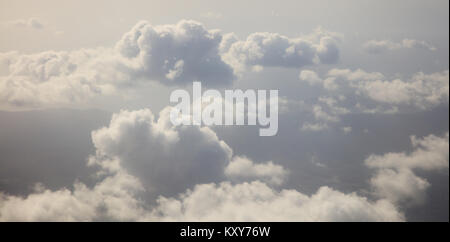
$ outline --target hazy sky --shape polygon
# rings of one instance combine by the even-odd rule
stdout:
[[[0,0],[0,183],[0,220],[64,220],[99,220],[216,221],[220,220],[331,221],[448,221],[449,167],[448,131],[449,101],[449,2],[445,0],[393,0],[240,1],[182,0],[146,1],[43,1]],[[168,121],[169,96],[172,90],[182,88],[191,92],[193,81],[201,81],[206,88],[229,89],[278,89],[280,97],[279,132],[275,137],[258,137],[258,127],[174,127]]]

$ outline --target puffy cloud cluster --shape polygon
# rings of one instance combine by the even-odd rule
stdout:
[[[340,121],[340,116],[350,113],[350,110],[344,107],[340,106],[340,102],[346,99],[342,96],[337,99],[330,97],[322,97],[324,96],[318,98],[318,103],[313,105],[309,111],[312,113],[314,119],[314,123],[308,122],[302,124],[301,131],[320,131],[328,129],[330,123],[336,123]]]
[[[113,115],[110,126],[92,132],[92,139],[97,152],[95,157],[91,158],[91,163],[98,164],[108,170],[113,170],[121,167],[131,174],[140,178],[148,190],[156,194],[161,194],[169,192],[180,192],[196,184],[219,180],[223,175],[223,170],[231,158],[232,150],[224,141],[220,140],[212,130],[207,127],[191,126],[173,126],[169,117],[171,108],[165,108],[159,115],[157,120],[149,109],[134,111],[124,111]],[[115,159],[120,160],[120,166],[109,161]]]
[[[92,132],[92,140],[96,150],[96,154],[89,158],[89,166],[99,167],[98,176],[99,181],[94,187],[90,188],[83,184],[76,182],[72,189],[66,188],[54,191],[42,188],[24,198],[2,194],[0,200],[0,220],[53,221],[119,220],[123,221],[134,220],[149,220],[148,199],[153,199],[162,194],[170,195],[179,193],[197,184],[219,181],[224,177],[223,172],[225,167],[231,159],[232,152],[228,145],[219,139],[213,131],[206,127],[190,126],[173,126],[169,119],[169,108],[160,113],[157,120],[149,109],[133,111],[122,111],[113,115],[110,125]]]
[[[55,191],[51,191],[42,187],[40,187],[33,193],[24,198],[22,197],[0,194],[0,221],[102,221],[109,220],[132,221],[139,220],[141,216],[145,216],[145,210],[142,201],[138,199],[136,195],[144,189],[136,178],[124,173],[118,173],[109,176],[91,188],[81,183],[75,183],[72,190],[65,188]]]
[[[72,103],[85,103],[97,96],[118,94],[115,89],[125,87],[130,88],[148,81],[156,81],[165,85],[182,85],[200,80],[205,86],[230,86],[238,73],[250,67],[254,70],[261,70],[263,66],[300,67],[317,63],[335,63],[339,57],[338,43],[340,38],[337,34],[318,29],[312,34],[298,38],[290,38],[274,33],[251,33],[245,41],[238,40],[233,34],[222,35],[219,30],[209,30],[199,22],[188,20],[182,20],[176,24],[154,26],[145,21],[139,22],[117,42],[113,48],[82,49],[73,51],[47,51],[28,55],[15,52],[7,53],[0,53],[0,100],[3,106],[33,108],[45,106],[62,106]]]
[[[135,66],[135,74],[143,78],[155,79],[169,85],[173,84],[188,83],[196,80],[202,81],[206,84],[217,85],[229,85],[234,78],[233,71],[230,66],[223,62],[219,52],[219,47],[222,40],[222,34],[217,30],[208,30],[200,23],[189,20],[183,20],[175,25],[152,26],[147,22],[143,21],[134,26],[129,32],[124,35],[120,41],[116,44],[116,48],[122,56],[132,61]]]
[[[112,79],[117,72],[112,70],[115,68],[111,65],[107,70],[100,65],[96,70],[91,68],[97,64],[112,59],[113,53],[107,49],[96,49],[94,50],[83,50],[68,52],[59,52],[49,51],[35,54],[25,55],[21,55],[17,52],[3,53],[0,57],[0,62],[2,65],[2,74],[0,77],[0,100],[3,105],[9,105],[15,107],[38,107],[44,105],[63,105],[69,103],[81,103],[96,95],[107,94],[114,92],[114,84],[103,81]]]
[[[109,125],[92,133],[92,139],[97,153],[89,159],[88,165],[99,167],[97,184],[90,187],[76,181],[72,188],[63,188],[53,191],[37,186],[36,191],[24,197],[0,194],[0,221],[97,221],[108,220],[131,221],[333,221],[404,221],[405,217],[399,209],[399,205],[411,200],[415,203],[424,198],[424,192],[429,185],[426,180],[415,175],[413,169],[436,170],[448,167],[448,134],[443,137],[429,136],[422,139],[412,138],[412,142],[415,149],[412,153],[390,153],[382,155],[371,155],[365,163],[377,171],[370,181],[378,198],[374,200],[355,193],[344,193],[328,187],[321,187],[313,195],[307,195],[297,190],[276,188],[286,179],[288,172],[282,166],[269,162],[259,164],[245,157],[232,157],[232,151],[210,128],[195,126],[173,126],[169,120],[169,109],[165,108],[157,117],[149,110],[121,111],[113,116]],[[324,103],[333,101],[323,99]]]
[[[114,115],[109,125],[93,132],[92,137],[97,153],[89,159],[89,165],[99,167],[97,184],[92,187],[76,182],[73,187],[53,191],[40,187],[33,193],[25,197],[2,194],[0,200],[0,221],[83,221],[114,220],[126,221],[135,220],[225,220],[241,221],[256,220],[337,221],[395,221],[404,220],[403,216],[392,203],[382,199],[373,202],[356,194],[345,194],[326,187],[321,188],[311,197],[297,191],[271,188],[267,184],[280,185],[288,173],[284,168],[271,162],[258,164],[244,157],[231,157],[232,150],[208,128],[193,126],[174,126],[169,122],[169,109],[164,109],[157,120],[150,110],[122,111]],[[154,197],[166,194],[158,199],[155,206],[146,198],[149,193]],[[222,175],[238,182],[233,185],[227,182],[220,182]],[[177,198],[170,198],[172,192],[182,194]]]
[[[391,108],[399,105],[416,107],[421,109],[425,109],[436,106],[441,104],[448,103],[449,95],[449,70],[428,74],[420,72],[415,74],[408,80],[395,79],[390,81],[382,74],[378,72],[367,72],[360,69],[353,71],[346,69],[332,69],[327,74],[325,78],[321,78],[316,72],[309,70],[302,70],[299,77],[301,81],[306,82],[311,85],[320,85],[331,93],[342,95],[350,95],[362,101],[371,101],[378,105],[390,105]]]
[[[407,111],[412,109],[421,110],[426,110],[444,104],[448,104],[449,96],[449,70],[428,74],[420,72],[415,74],[407,80],[398,79],[390,80],[381,73],[377,72],[368,72],[361,69],[354,70],[346,69],[330,69],[323,78],[313,70],[302,70],[299,75],[299,80],[311,86],[318,86],[322,88],[323,94],[317,98],[315,103],[310,103],[306,111],[312,114],[312,120],[308,120],[304,121],[300,128],[303,131],[321,131],[329,129],[330,124],[337,123],[341,120],[341,116],[352,113],[384,113],[389,114]]]
[[[98,95],[110,95],[114,93],[117,87],[131,87],[147,80],[157,81],[165,85],[180,85],[194,81],[202,81],[205,85],[218,86],[230,85],[234,78],[233,69],[223,61],[218,51],[222,40],[222,35],[217,30],[208,30],[201,24],[195,21],[183,20],[174,25],[153,26],[146,22],[140,22],[135,26],[119,40],[114,48],[85,49],[59,52],[49,51],[27,55],[14,52],[0,54],[0,102],[5,106],[30,108],[55,105],[60,106],[70,103],[83,103]]]
[[[264,67],[279,67],[296,68],[319,63],[329,64],[337,62],[339,58],[339,49],[338,44],[341,38],[338,34],[326,31],[319,28],[312,34],[306,36],[295,38],[291,38],[275,33],[254,33],[250,35],[244,40],[240,40],[233,34],[226,35],[221,45],[221,50],[224,60],[232,66],[237,72],[241,72],[247,69],[247,67],[256,67],[257,71]]]
[[[377,81],[361,82],[355,85],[358,90],[365,94],[370,98],[378,102],[384,103],[410,105],[425,109],[425,108],[438,105],[442,103],[448,103],[449,95],[449,71],[442,71],[444,72],[430,74],[418,73],[414,75],[410,81],[405,81],[397,79],[391,81],[375,80]]]
[[[361,197],[354,193],[345,194],[327,187],[320,188],[315,194],[308,196],[295,190],[286,190],[276,191],[263,183],[256,181],[256,182],[233,185],[229,183],[199,185],[192,190],[181,195],[179,199],[160,197],[158,205],[153,212],[160,220],[167,221],[403,221],[404,217],[393,204],[385,200],[370,202],[365,197]]]
[[[251,160],[245,157],[241,157],[237,156],[227,166],[225,169],[225,174],[230,178],[238,181],[247,180],[258,180],[263,181],[270,184],[277,185],[281,185],[286,178],[288,171],[283,168],[282,166],[274,164],[272,161],[262,164],[256,164]]]
[[[394,42],[390,40],[371,40],[367,42],[363,45],[363,49],[368,53],[373,54],[377,54],[385,52],[390,50],[407,49],[423,49],[429,51],[436,51],[436,48],[432,45],[425,41],[423,41],[412,39],[404,39],[400,42]]]
[[[408,154],[404,152],[400,153],[389,153],[382,155],[372,155],[365,160],[366,165],[377,170],[375,175],[370,182],[374,189],[376,195],[380,197],[384,197],[395,203],[403,203],[409,205],[414,205],[423,203],[426,196],[426,190],[430,185],[425,179],[418,176],[414,173],[414,170],[426,170],[430,171],[435,170],[448,169],[449,165],[449,134],[447,133],[442,137],[438,137],[434,135],[430,135],[421,139],[412,136],[411,141],[415,151]]]

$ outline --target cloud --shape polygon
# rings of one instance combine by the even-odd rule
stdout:
[[[387,81],[380,80],[374,81],[360,82],[355,85],[357,89],[370,98],[375,101],[382,103],[412,105],[424,109],[444,103],[448,103],[449,95],[449,72],[447,71],[430,74],[418,73],[414,75],[410,81],[405,81],[398,79]]]
[[[411,200],[416,204],[425,198],[425,192],[429,185],[427,181],[414,174],[413,169],[438,170],[448,167],[448,132],[443,138],[431,135],[421,139],[411,138],[415,150],[410,153],[392,153],[370,156],[365,160],[366,165],[376,170],[370,182],[377,199],[370,198],[354,193],[345,193],[323,186],[310,196],[296,190],[272,187],[267,184],[281,185],[288,173],[285,168],[272,162],[258,163],[242,156],[232,157],[232,151],[210,128],[194,126],[172,126],[169,120],[169,109],[165,108],[157,117],[149,110],[122,111],[113,115],[110,125],[92,132],[92,139],[97,153],[90,157],[88,165],[98,167],[97,182],[92,188],[76,181],[72,188],[63,188],[51,191],[42,186],[37,186],[34,192],[24,197],[0,194],[0,221],[7,221],[219,221],[404,221],[405,217],[398,207]],[[333,100],[323,99],[324,103],[332,104]],[[227,178],[236,183],[230,183]]]
[[[274,67],[297,68],[320,63],[327,64],[336,63],[339,58],[339,51],[338,44],[341,38],[339,34],[333,33],[319,28],[313,33],[306,36],[295,38],[291,38],[275,33],[254,33],[249,35],[246,40],[238,40],[237,36],[231,35],[227,36],[224,40],[226,44],[221,45],[221,50],[224,60],[232,66],[238,72],[243,72],[249,67],[255,66],[266,67]]]
[[[34,29],[43,29],[44,27],[44,25],[41,20],[40,20],[36,18],[31,18],[27,19],[20,19],[12,21],[7,22],[6,24],[12,26],[24,27]]]
[[[423,49],[429,51],[436,51],[436,48],[430,44],[424,41],[421,41],[413,39],[404,39],[400,42],[399,43],[389,40],[371,40],[367,42],[363,45],[363,49],[368,53],[373,54],[379,54],[388,51],[402,49]]]
[[[426,170],[430,171],[448,169],[449,165],[449,135],[447,132],[443,137],[439,137],[432,135],[427,136],[421,139],[412,136],[411,140],[414,150],[409,154],[404,152],[398,153],[389,153],[382,155],[371,155],[364,161],[367,166],[377,170],[376,174],[372,178],[370,182],[377,196],[386,198],[395,203],[403,203],[409,206],[421,204],[425,201],[426,191],[430,184],[425,179],[418,176],[414,173],[414,170]]]
[[[0,55],[1,62],[3,65],[4,75],[0,76],[0,100],[3,106],[18,107],[26,107],[31,108],[55,105],[63,105],[71,103],[83,103],[95,96],[100,95],[107,95],[113,93],[115,89],[115,83],[105,81],[108,80],[116,80],[117,76],[117,71],[113,71],[115,66],[95,65],[112,59],[113,53],[107,49],[82,50],[67,52],[63,51],[59,52],[49,51],[27,55],[22,55],[16,52]],[[97,66],[95,70],[91,68]]]
[[[345,194],[327,187],[321,187],[315,194],[308,196],[295,190],[286,190],[276,191],[263,183],[256,181],[256,182],[233,185],[228,183],[198,185],[194,189],[183,194],[178,199],[161,197],[154,211],[162,221],[404,221],[403,215],[399,213],[394,205],[385,200],[371,202],[355,193]]]
[[[180,192],[198,183],[205,183],[220,180],[223,175],[223,171],[232,156],[232,150],[224,141],[220,140],[212,130],[207,127],[191,126],[173,126],[169,117],[171,108],[165,108],[159,115],[157,120],[149,109],[133,111],[122,111],[113,115],[109,126],[92,132],[92,138],[96,151],[96,156],[91,159],[91,163],[100,165],[109,170],[117,169],[118,165],[107,161],[116,159],[120,161],[120,166],[132,175],[139,177],[148,190],[155,194],[161,194],[169,192],[174,193]]]
[[[189,83],[193,81],[201,81],[212,86],[229,86],[234,78],[233,71],[230,66],[223,62],[219,53],[219,46],[222,40],[222,34],[216,30],[207,30],[201,23],[190,20],[183,20],[174,25],[168,25],[152,26],[149,22],[142,21],[137,24],[127,33],[122,38],[116,45],[117,51],[124,57],[132,62],[134,66],[132,69],[138,77],[158,80],[167,85]],[[172,75],[174,69],[178,75]]]
[[[156,81],[164,85],[182,85],[196,81],[201,81],[206,86],[225,86],[230,85],[235,77],[232,68],[224,62],[219,54],[219,49],[222,39],[220,32],[216,30],[208,30],[200,23],[189,20],[183,20],[174,25],[167,25],[153,26],[144,21],[138,23],[117,42],[114,48],[83,49],[72,51],[48,51],[32,54],[22,54],[14,52],[0,54],[1,73],[0,80],[0,100],[3,106],[35,108],[45,106],[62,106],[73,103],[85,103],[97,96],[112,95],[119,95],[116,89],[134,88],[148,81]]]
[[[145,213],[142,202],[134,196],[143,189],[143,188],[137,179],[127,174],[117,173],[106,178],[102,181],[96,184],[92,189],[81,183],[75,183],[73,190],[65,188],[55,191],[51,191],[45,188],[41,188],[26,197],[10,196],[4,194],[0,194],[0,221],[86,221],[109,220],[132,221],[137,220]]]
[[[269,184],[277,185],[281,185],[285,180],[288,173],[282,166],[274,164],[272,161],[262,164],[256,164],[248,158],[238,156],[233,159],[227,166],[225,169],[225,175],[231,179],[239,181],[252,180],[257,180],[264,181]]]
[[[335,68],[328,71],[328,76],[334,77],[339,78],[337,77],[348,79],[346,80],[355,81],[373,81],[378,80],[385,79],[385,77],[382,73],[378,72],[367,72],[361,69],[357,69],[353,71],[349,69],[339,69]]]
[[[425,193],[427,189],[430,185],[425,179],[417,176],[411,170],[407,169],[393,170],[395,169],[382,169],[377,172],[375,176],[371,178],[370,183],[374,189],[375,194],[380,197],[385,197],[394,203],[406,203],[408,206],[419,205],[424,203],[426,195]]]
[[[321,63],[335,63],[339,57],[338,43],[340,39],[340,35],[320,29],[311,34],[297,38],[289,38],[276,33],[254,33],[249,35],[245,41],[240,40],[233,34],[222,34],[217,30],[209,30],[199,22],[183,19],[176,24],[154,26],[145,21],[139,22],[118,41],[113,48],[82,49],[71,51],[48,51],[32,54],[23,54],[15,52],[0,54],[0,98],[3,108],[26,108],[59,107],[71,104],[86,104],[95,97],[101,96],[124,95],[125,90],[136,88],[150,81],[155,81],[168,86],[182,86],[195,81],[202,81],[204,86],[230,86],[236,78],[236,73],[241,73],[249,67],[254,71],[261,71],[263,67],[298,67]],[[334,88],[331,79],[328,88]]]
[[[449,151],[448,147],[449,143],[449,135],[448,133],[442,137],[438,137],[433,135],[427,136],[421,139],[411,135],[411,141],[414,151],[409,154],[403,152],[401,153],[388,153],[381,156],[375,155],[370,156],[366,161],[366,164],[371,167],[378,168],[395,168],[400,169],[404,168],[411,169],[434,170],[444,168],[448,168],[449,156]]]
[[[300,72],[299,79],[311,85],[318,85],[323,87],[330,96],[351,96],[351,99],[357,101],[352,109],[348,106],[349,111],[361,111],[369,113],[388,113],[397,112],[400,107],[413,107],[425,110],[439,105],[448,103],[449,91],[449,70],[428,74],[420,72],[413,75],[406,80],[399,79],[390,80],[381,73],[377,72],[367,72],[361,69],[354,70],[346,69],[332,69],[327,72],[326,77],[320,77],[316,72],[309,70],[303,70]],[[369,109],[367,106],[376,106]]]
[[[224,169],[231,159],[232,151],[225,142],[219,140],[214,132],[207,127],[189,126],[172,126],[169,117],[169,109],[165,108],[159,115],[157,120],[149,109],[133,111],[124,110],[113,115],[110,125],[92,132],[92,141],[96,150],[95,154],[88,159],[88,166],[99,168],[96,176],[98,180],[96,185],[91,188],[79,182],[75,182],[72,188],[67,188],[51,191],[41,186],[33,193],[23,197],[1,194],[0,199],[0,221],[96,221],[113,220],[126,221],[151,220],[148,204],[159,195],[174,195],[198,184],[219,181],[224,177]]]

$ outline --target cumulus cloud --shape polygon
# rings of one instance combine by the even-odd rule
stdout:
[[[448,103],[449,93],[449,70],[428,74],[420,72],[413,75],[406,80],[398,79],[390,80],[381,73],[377,72],[369,72],[359,69],[353,71],[349,69],[331,69],[326,75],[326,77],[320,77],[316,72],[309,70],[303,70],[300,72],[299,79],[311,85],[321,85],[331,96],[351,96],[357,102],[354,106],[357,110],[370,113],[390,113],[398,111],[399,107],[413,107],[422,109],[426,109],[434,107],[438,105]],[[370,104],[371,101],[373,108],[367,108],[362,103]]]
[[[299,79],[302,81],[307,82],[310,86],[320,85],[324,88],[328,90],[334,90],[338,89],[338,85],[336,84],[335,79],[334,77],[330,77],[325,79],[321,79],[316,72],[309,70],[303,70],[300,72]]]
[[[97,152],[89,158],[88,165],[100,168],[97,174],[98,182],[94,187],[90,188],[76,181],[73,188],[64,188],[54,191],[42,188],[25,197],[21,197],[1,194],[0,199],[0,220],[11,221],[79,221],[112,220],[128,221],[143,220],[150,220],[148,204],[153,199],[162,194],[173,195],[184,191],[194,185],[222,180],[225,167],[231,159],[232,152],[226,143],[218,139],[215,133],[207,127],[189,126],[173,126],[169,119],[169,108],[160,113],[157,120],[149,109],[133,111],[124,110],[113,115],[110,125],[92,132],[92,140]]]
[[[217,30],[210,30],[200,23],[192,20],[182,20],[176,24],[155,26],[145,21],[139,22],[117,42],[113,48],[82,49],[71,51],[48,51],[32,54],[23,54],[15,52],[0,54],[0,100],[3,106],[32,108],[54,106],[62,106],[73,103],[87,103],[96,96],[119,95],[116,89],[132,88],[149,81],[155,81],[169,86],[176,85],[180,86],[199,80],[206,86],[230,86],[237,75],[249,67],[254,71],[261,71],[263,67],[300,67],[320,63],[335,63],[339,57],[338,43],[340,39],[339,35],[319,28],[312,34],[296,38],[291,38],[275,33],[254,33],[249,35],[246,40],[240,40],[233,34],[222,34]],[[329,80],[328,88],[335,88],[331,80]]]
[[[135,74],[143,78],[155,79],[169,85],[173,84],[188,83],[198,80],[202,81],[206,84],[224,86],[230,84],[234,78],[233,71],[230,66],[223,62],[219,52],[219,47],[222,40],[222,34],[217,30],[207,30],[201,23],[189,20],[183,20],[175,25],[170,25],[152,26],[150,23],[143,21],[135,25],[132,30],[125,34],[120,41],[116,44],[116,48],[121,55],[133,62]],[[172,74],[175,69],[176,75]]]
[[[182,85],[195,81],[202,81],[205,86],[223,86],[230,85],[234,78],[233,69],[223,61],[219,53],[222,36],[219,31],[206,29],[201,23],[188,20],[183,20],[174,25],[167,25],[153,26],[144,21],[138,23],[117,42],[114,48],[102,48],[55,52],[49,51],[27,55],[14,52],[0,54],[1,73],[0,80],[0,100],[2,104],[14,107],[38,107],[56,105],[62,106],[71,103],[84,103],[96,96],[115,94],[118,87],[132,87],[148,81],[156,81],[166,85]]]
[[[180,192],[195,184],[204,183],[218,180],[222,177],[224,168],[232,157],[232,150],[224,141],[220,140],[212,130],[207,127],[191,126],[173,126],[169,117],[171,108],[165,108],[159,115],[157,120],[149,109],[134,111],[122,111],[112,116],[109,126],[92,132],[92,139],[97,152],[95,157],[91,158],[91,163],[96,163],[112,171],[117,165],[106,161],[116,159],[120,161],[120,165],[131,174],[140,178],[148,190],[156,194],[168,192]]]
[[[429,51],[436,51],[436,48],[432,45],[425,41],[423,41],[412,39],[404,39],[400,42],[394,42],[390,40],[371,40],[367,42],[363,45],[363,49],[368,53],[373,54],[377,54],[392,50],[405,49],[423,49]]]
[[[345,194],[327,187],[320,188],[315,194],[308,196],[295,190],[286,190],[276,191],[263,183],[257,181],[250,183],[245,183],[233,185],[229,183],[211,184],[200,185],[176,198],[170,198],[160,197],[158,205],[153,212],[163,221],[403,221],[404,217],[393,204],[386,200],[379,200],[371,203],[366,197],[361,197],[354,193]]]
[[[145,216],[145,212],[142,201],[137,198],[136,194],[144,189],[136,178],[124,173],[117,173],[106,178],[102,181],[96,184],[94,188],[89,188],[85,185],[81,183],[75,183],[72,190],[65,188],[55,191],[51,191],[45,188],[41,188],[35,192],[25,197],[11,196],[0,193],[0,221],[100,221],[111,220],[132,221],[139,220],[140,216]]]
[[[121,111],[113,116],[109,125],[93,132],[92,137],[96,152],[89,160],[88,165],[100,167],[97,174],[98,182],[92,188],[76,181],[72,187],[51,191],[41,186],[37,186],[36,191],[24,197],[0,194],[0,221],[101,221],[108,220],[131,221],[397,221],[404,221],[405,217],[399,208],[399,204],[403,204],[411,199],[416,202],[425,197],[424,191],[430,186],[428,182],[414,174],[413,169],[437,170],[448,167],[448,133],[443,138],[431,135],[421,139],[411,138],[415,150],[410,153],[396,153],[370,156],[365,162],[370,167],[377,170],[370,181],[377,199],[373,199],[354,193],[344,193],[325,186],[320,188],[310,196],[296,190],[282,189],[268,185],[279,185],[285,180],[288,173],[286,169],[271,162],[257,163],[245,157],[232,157],[232,151],[225,142],[221,141],[210,128],[195,126],[173,126],[169,120],[169,109],[165,108],[157,117],[149,110]],[[151,201],[146,197],[149,193],[153,195]],[[333,100],[324,101],[331,104]],[[236,183],[230,183],[227,178]]]
[[[277,67],[296,68],[319,63],[329,64],[337,62],[339,58],[339,51],[338,44],[340,40],[340,35],[319,28],[313,33],[306,36],[295,38],[291,38],[275,33],[254,33],[248,36],[246,40],[240,40],[234,35],[229,35],[224,39],[225,43],[221,46],[221,50],[224,60],[232,66],[238,72],[242,72],[248,67],[256,66],[261,67]]]
[[[340,103],[345,98],[338,98],[338,99],[331,97],[322,96],[317,99],[317,103],[312,105],[308,111],[311,113],[314,120],[312,121],[307,121],[303,123],[301,127],[301,131],[322,131],[328,129],[330,124],[340,122],[341,116],[350,113],[350,110],[342,106]]]
[[[89,68],[94,64],[111,58],[105,58],[108,56],[112,56],[110,51],[105,49],[98,49],[96,50],[83,50],[68,52],[57,52],[49,51],[35,54],[23,55],[13,52],[0,55],[4,75],[0,76],[0,100],[3,105],[8,105],[14,107],[37,107],[54,104],[58,105],[62,105],[70,103],[83,103],[88,99],[98,95],[112,94],[115,89],[114,84],[101,81],[114,77],[116,72],[109,72],[103,69],[99,66],[97,72]]]
[[[449,95],[449,72],[447,71],[440,72],[431,74],[417,73],[408,81],[404,81],[400,79],[396,79],[391,81],[381,80],[361,82],[354,85],[361,92],[373,100],[382,103],[412,105],[424,109],[444,103],[448,103]]]
[[[412,205],[422,204],[425,200],[427,188],[431,185],[425,179],[418,176],[414,173],[414,170],[426,170],[430,171],[437,170],[448,169],[449,165],[449,135],[448,133],[441,137],[430,135],[420,139],[412,135],[411,140],[414,150],[410,153],[400,152],[402,153],[389,153],[382,155],[371,155],[365,160],[365,164],[370,167],[378,170],[370,182],[376,195],[380,197],[384,197],[395,203],[403,203],[411,206]]]
[[[271,161],[261,164],[256,164],[251,160],[245,157],[236,157],[229,163],[225,169],[225,175],[232,179],[239,181],[250,180],[258,180],[263,181],[270,184],[277,185],[281,185],[284,181],[288,173],[282,166],[275,164]]]

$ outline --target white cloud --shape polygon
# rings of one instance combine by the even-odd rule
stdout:
[[[400,169],[405,168],[412,169],[435,170],[437,169],[448,168],[449,163],[449,135],[448,133],[442,137],[439,137],[432,135],[419,139],[414,136],[411,137],[411,142],[415,151],[408,153],[388,153],[380,156],[376,155],[372,155],[366,160],[366,164],[371,167],[378,168],[396,168]]]
[[[435,106],[439,104],[448,102],[449,94],[449,72],[447,71],[435,73],[429,75],[422,73],[415,74],[410,81],[403,81],[399,79],[396,79],[392,81],[384,81],[380,80],[367,82],[363,82],[356,84],[357,89],[362,92],[370,98],[381,103],[412,105],[425,109],[431,106]]]
[[[285,190],[277,191],[260,182],[256,182],[233,185],[229,183],[197,185],[194,189],[183,194],[178,199],[161,197],[154,211],[162,221],[403,221],[404,217],[393,204],[385,200],[379,200],[375,202],[371,202],[355,193],[345,194],[327,187],[321,187],[315,194],[308,196],[295,190]]]
[[[381,112],[386,113],[399,109],[397,106],[403,106],[416,107],[422,109],[426,109],[434,107],[438,105],[448,103],[449,95],[449,70],[428,74],[420,72],[415,74],[407,80],[398,79],[388,80],[382,73],[376,72],[369,72],[359,69],[353,71],[349,69],[333,69],[327,72],[327,78],[322,78],[316,73],[312,71],[306,70],[301,71],[299,79],[305,81],[313,85],[320,84],[331,93],[336,95],[340,94],[348,96],[353,94],[353,98],[357,101],[356,107],[364,112],[373,113]],[[360,103],[370,101],[375,104],[376,108],[369,108],[365,107]],[[326,80],[332,79],[332,85],[337,88],[326,87]]]
[[[436,49],[435,47],[425,41],[421,41],[413,39],[404,39],[400,42],[394,42],[390,40],[371,40],[367,42],[363,45],[363,49],[367,52],[373,54],[377,54],[385,52],[390,50],[407,49],[424,49],[430,51],[435,51]]]
[[[449,135],[447,132],[443,137],[439,137],[432,135],[427,136],[421,139],[412,136],[411,139],[414,151],[408,154],[404,152],[400,153],[389,153],[382,155],[371,155],[365,161],[366,165],[377,170],[375,175],[370,182],[377,196],[386,198],[395,203],[403,203],[411,206],[423,203],[426,196],[425,192],[430,185],[425,179],[418,176],[413,171],[417,169],[424,170],[435,170],[448,169],[449,165]]]
[[[118,159],[121,167],[134,176],[139,177],[148,190],[155,194],[160,194],[166,192],[181,192],[195,184],[215,181],[223,177],[223,170],[231,158],[232,150],[224,141],[220,140],[212,130],[207,127],[191,126],[173,126],[169,118],[171,108],[165,108],[156,120],[151,111],[147,109],[129,112],[125,110],[113,115],[112,119],[108,127],[97,130],[92,133],[92,138],[97,154],[91,162],[104,166],[111,171],[117,165],[103,162],[105,160]]]
[[[142,21],[134,26],[131,31],[125,34],[120,41],[116,44],[116,48],[119,53],[133,63],[134,67],[131,71],[138,77],[158,80],[168,85],[175,84],[189,83],[193,81],[199,80],[203,82],[207,85],[223,86],[230,85],[234,78],[233,71],[230,66],[223,62],[219,53],[219,47],[222,40],[222,34],[216,30],[207,30],[201,23],[190,20],[183,20],[174,25],[168,25],[152,26],[149,22]],[[182,64],[182,70],[177,77],[170,74],[172,70],[180,70],[180,60]]]
[[[44,188],[31,194],[26,197],[10,196],[4,194],[0,194],[0,221],[85,221],[108,220],[134,221],[145,215],[142,202],[134,196],[143,189],[137,179],[127,174],[117,173],[106,178],[102,181],[96,184],[92,189],[81,183],[75,183],[72,191],[65,188],[55,191],[51,191]]]
[[[253,33],[244,41],[238,40],[234,34],[223,35],[217,30],[208,30],[203,24],[190,20],[182,20],[176,24],[154,26],[144,21],[139,22],[116,43],[114,48],[83,49],[72,51],[47,51],[33,54],[7,53],[0,53],[0,62],[2,66],[0,74],[0,100],[4,108],[27,108],[58,107],[76,103],[86,104],[95,97],[107,95],[124,95],[124,87],[133,88],[149,81],[156,81],[165,85],[182,85],[201,80],[205,86],[230,86],[236,77],[234,73],[241,73],[249,67],[249,70],[260,71],[267,66],[296,67],[320,63],[335,63],[339,57],[338,43],[340,38],[338,34],[318,29],[312,34],[297,38],[289,38],[276,33]],[[331,89],[336,88],[331,78],[326,86]],[[121,89],[120,94],[116,89]]]
[[[277,185],[281,185],[284,181],[288,173],[282,166],[275,164],[271,161],[261,164],[256,164],[248,158],[239,156],[233,158],[233,160],[229,163],[225,169],[225,175],[234,180],[241,181],[258,180],[266,182],[270,184]]]
[[[157,120],[150,110],[122,111],[114,115],[109,125],[91,133],[97,154],[89,159],[89,166],[97,165],[100,169],[98,173],[99,182],[91,188],[76,181],[72,189],[64,188],[52,192],[42,187],[25,197],[14,196],[5,194],[0,194],[0,221],[89,221],[108,220],[131,221],[311,221],[405,221],[398,204],[414,204],[424,200],[428,181],[413,174],[413,169],[437,170],[448,167],[448,134],[442,138],[431,135],[421,139],[411,138],[415,150],[409,154],[403,153],[386,154],[381,156],[372,155],[365,161],[368,166],[377,169],[370,182],[378,199],[374,200],[354,193],[345,193],[323,186],[315,194],[307,195],[295,190],[280,189],[269,187],[266,183],[278,185],[286,178],[287,173],[286,169],[271,162],[258,164],[244,157],[231,158],[232,151],[211,129],[194,126],[171,126],[168,115],[168,109],[164,109]],[[246,182],[234,184],[219,181],[222,173],[233,179],[254,180],[250,183]],[[154,205],[144,198],[149,193],[159,197]],[[169,190],[178,192],[180,196],[166,195]],[[324,103],[332,104],[334,100],[324,99]]]
[[[374,189],[374,193],[379,197],[387,198],[394,203],[404,203],[409,206],[418,205],[422,204],[425,200],[426,195],[425,193],[427,189],[430,185],[426,180],[418,176],[408,169],[402,169],[398,170],[390,169],[382,169],[377,171],[376,175],[371,178],[370,183]]]
[[[132,221],[141,220],[152,220],[146,198],[149,194],[153,199],[162,194],[177,194],[196,184],[218,181],[222,179],[225,166],[230,162],[232,152],[226,143],[218,139],[215,133],[207,127],[189,126],[171,126],[168,109],[163,109],[157,121],[150,110],[122,111],[113,115],[109,126],[92,132],[92,140],[97,153],[89,159],[88,165],[100,168],[97,175],[99,181],[92,189],[81,183],[76,182],[72,189],[64,188],[54,191],[42,188],[27,196],[23,197],[1,194],[0,199],[0,221],[84,221],[107,220]]]
[[[232,66],[238,73],[244,71],[248,67],[256,66],[267,67],[278,67],[297,68],[318,63],[326,63],[324,64],[335,63],[339,58],[339,52],[338,43],[341,37],[335,33],[329,32],[319,28],[313,33],[306,36],[295,38],[291,38],[275,33],[254,33],[249,35],[246,40],[238,40],[236,36],[229,36],[225,39],[226,43],[221,46],[224,60]]]
[[[0,82],[0,101],[3,106],[36,108],[34,107],[62,106],[72,103],[86,103],[95,96],[116,94],[116,88],[126,87],[130,88],[148,81],[157,81],[165,85],[180,85],[200,80],[206,86],[223,86],[230,85],[234,78],[233,69],[223,61],[219,53],[222,36],[218,30],[208,30],[200,23],[188,20],[183,20],[174,25],[167,25],[153,26],[143,20],[137,24],[117,42],[115,48],[84,49],[72,51],[48,51],[34,54],[4,53],[0,54],[1,71]]]
[[[361,69],[358,69],[353,71],[349,69],[339,69],[335,68],[330,70],[329,71],[327,76],[344,78],[351,81],[373,81],[380,80],[385,78],[383,74],[378,72],[367,72]]]
[[[335,77],[330,77],[325,79],[321,79],[316,72],[309,70],[303,70],[300,72],[299,79],[302,81],[307,82],[310,86],[320,85],[324,88],[331,91],[336,90],[339,88],[339,87],[335,81]]]

